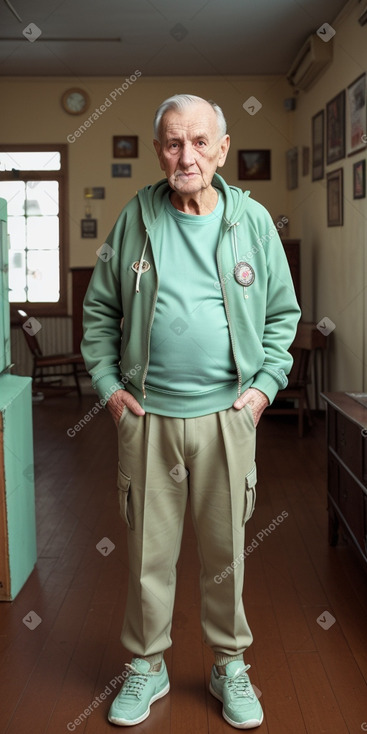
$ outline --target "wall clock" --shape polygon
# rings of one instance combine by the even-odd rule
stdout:
[[[77,115],[84,113],[87,109],[89,107],[90,101],[88,94],[83,90],[79,88],[70,88],[64,92],[61,99],[61,103],[63,108],[68,114]]]

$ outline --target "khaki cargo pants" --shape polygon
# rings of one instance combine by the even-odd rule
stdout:
[[[128,527],[129,581],[125,615],[121,638],[123,645],[135,655],[152,655],[166,650],[172,643],[170,635],[176,583],[176,564],[179,556],[186,503],[189,495],[193,523],[196,535],[201,566],[200,582],[201,596],[201,622],[204,642],[216,653],[235,655],[243,652],[252,643],[252,635],[246,619],[242,598],[244,575],[244,525],[254,509],[256,477],[255,454],[256,433],[251,408],[246,406],[240,411],[232,408],[196,418],[182,419],[149,414],[137,416],[125,407],[118,426],[119,457],[118,486],[121,513]]]

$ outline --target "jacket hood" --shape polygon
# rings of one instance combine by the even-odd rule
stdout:
[[[154,227],[164,209],[163,201],[165,196],[168,191],[173,191],[166,179],[162,179],[153,185],[149,185],[138,191],[137,194],[141,208],[143,220],[147,231]],[[215,173],[212,181],[212,185],[223,192],[225,199],[225,205],[224,216],[228,226],[235,224],[241,216],[246,207],[247,201],[250,191],[243,192],[240,188],[233,186],[229,186],[219,174]]]

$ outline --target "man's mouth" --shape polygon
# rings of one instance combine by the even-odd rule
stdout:
[[[189,178],[198,175],[196,172],[177,172],[179,173],[175,173],[174,177],[177,178]]]

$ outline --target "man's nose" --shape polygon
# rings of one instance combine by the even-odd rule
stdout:
[[[182,146],[181,150],[180,161],[183,167],[187,168],[195,163],[195,158],[193,148],[191,142],[185,142]]]

